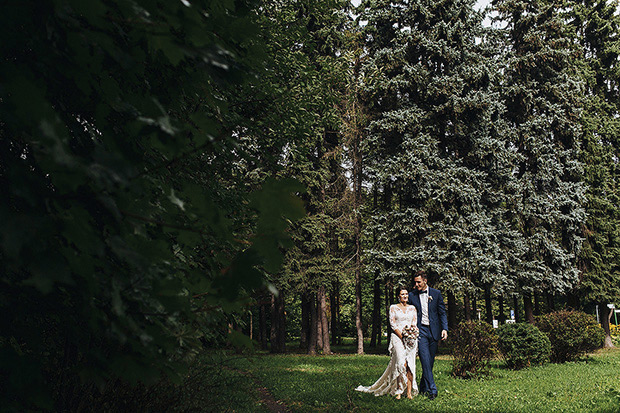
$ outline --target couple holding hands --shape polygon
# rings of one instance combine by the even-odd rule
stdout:
[[[426,273],[422,271],[417,271],[414,278],[415,289],[412,293],[403,287],[399,288],[398,295],[399,303],[390,306],[390,323],[392,331],[388,350],[391,356],[389,364],[381,377],[370,387],[358,386],[355,390],[374,394],[376,396],[387,394],[394,395],[398,400],[405,391],[408,399],[418,394],[418,387],[415,381],[416,353],[421,361],[422,373],[419,388],[419,393],[425,394],[432,400],[437,397],[437,391],[432,372],[435,356],[439,341],[447,338],[448,325],[445,307],[442,296],[439,290],[428,287]]]

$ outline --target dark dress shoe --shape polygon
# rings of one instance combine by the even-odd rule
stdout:
[[[437,396],[437,394],[429,394],[428,397],[429,400],[434,400]]]

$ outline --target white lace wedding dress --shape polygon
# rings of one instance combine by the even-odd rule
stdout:
[[[415,360],[418,344],[416,339],[414,346],[406,347],[403,343],[402,339],[392,332],[390,342],[388,349],[391,356],[390,362],[381,377],[372,385],[368,387],[362,386],[358,386],[355,390],[363,392],[371,393],[377,396],[388,394],[393,395],[403,394],[406,389],[407,380],[406,373],[406,363],[413,374],[412,395],[418,394],[418,389],[415,377],[415,369],[416,365]],[[396,304],[390,306],[390,323],[392,330],[397,329],[400,331],[406,326],[411,325],[416,325],[417,317],[417,313],[414,305],[408,305],[404,311]]]

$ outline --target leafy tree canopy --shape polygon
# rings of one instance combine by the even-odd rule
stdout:
[[[244,188],[224,193],[223,189],[235,182],[234,164],[245,156],[237,144],[243,133],[243,114],[231,104],[236,90],[254,81],[270,63],[260,41],[254,1],[241,0],[158,2],[57,0],[49,2],[11,1],[0,19],[3,29],[0,39],[0,187],[4,193],[0,206],[0,307],[3,314],[0,333],[0,361],[3,373],[0,399],[3,406],[51,408],[52,392],[57,403],[77,373],[86,386],[119,377],[131,382],[155,380],[162,372],[176,377],[206,331],[206,340],[216,339],[218,325],[228,313],[238,307],[244,291],[263,284],[265,271],[276,271],[281,262],[288,220],[302,217],[303,209],[295,194],[303,189],[292,180],[267,180],[250,196]],[[74,406],[57,404],[55,408],[71,410]]]

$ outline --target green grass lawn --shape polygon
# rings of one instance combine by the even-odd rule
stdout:
[[[229,368],[250,373],[250,376],[239,376],[235,386],[214,397],[231,400],[232,405],[222,401],[215,403],[220,411],[267,411],[256,390],[256,382],[265,387],[276,400],[282,400],[292,411],[367,411],[378,412],[404,409],[408,411],[453,412],[620,412],[620,349],[600,350],[580,361],[563,364],[553,364],[516,371],[507,370],[500,360],[492,364],[492,376],[481,380],[462,380],[451,376],[451,360],[449,356],[440,356],[435,365],[436,382],[439,389],[439,397],[433,401],[421,396],[408,400],[384,396],[378,397],[353,391],[358,384],[370,385],[381,375],[389,360],[386,354],[313,356],[297,354],[277,355],[264,354],[252,356],[247,359],[239,358],[229,361]],[[421,373],[418,362],[417,374],[418,380]]]

